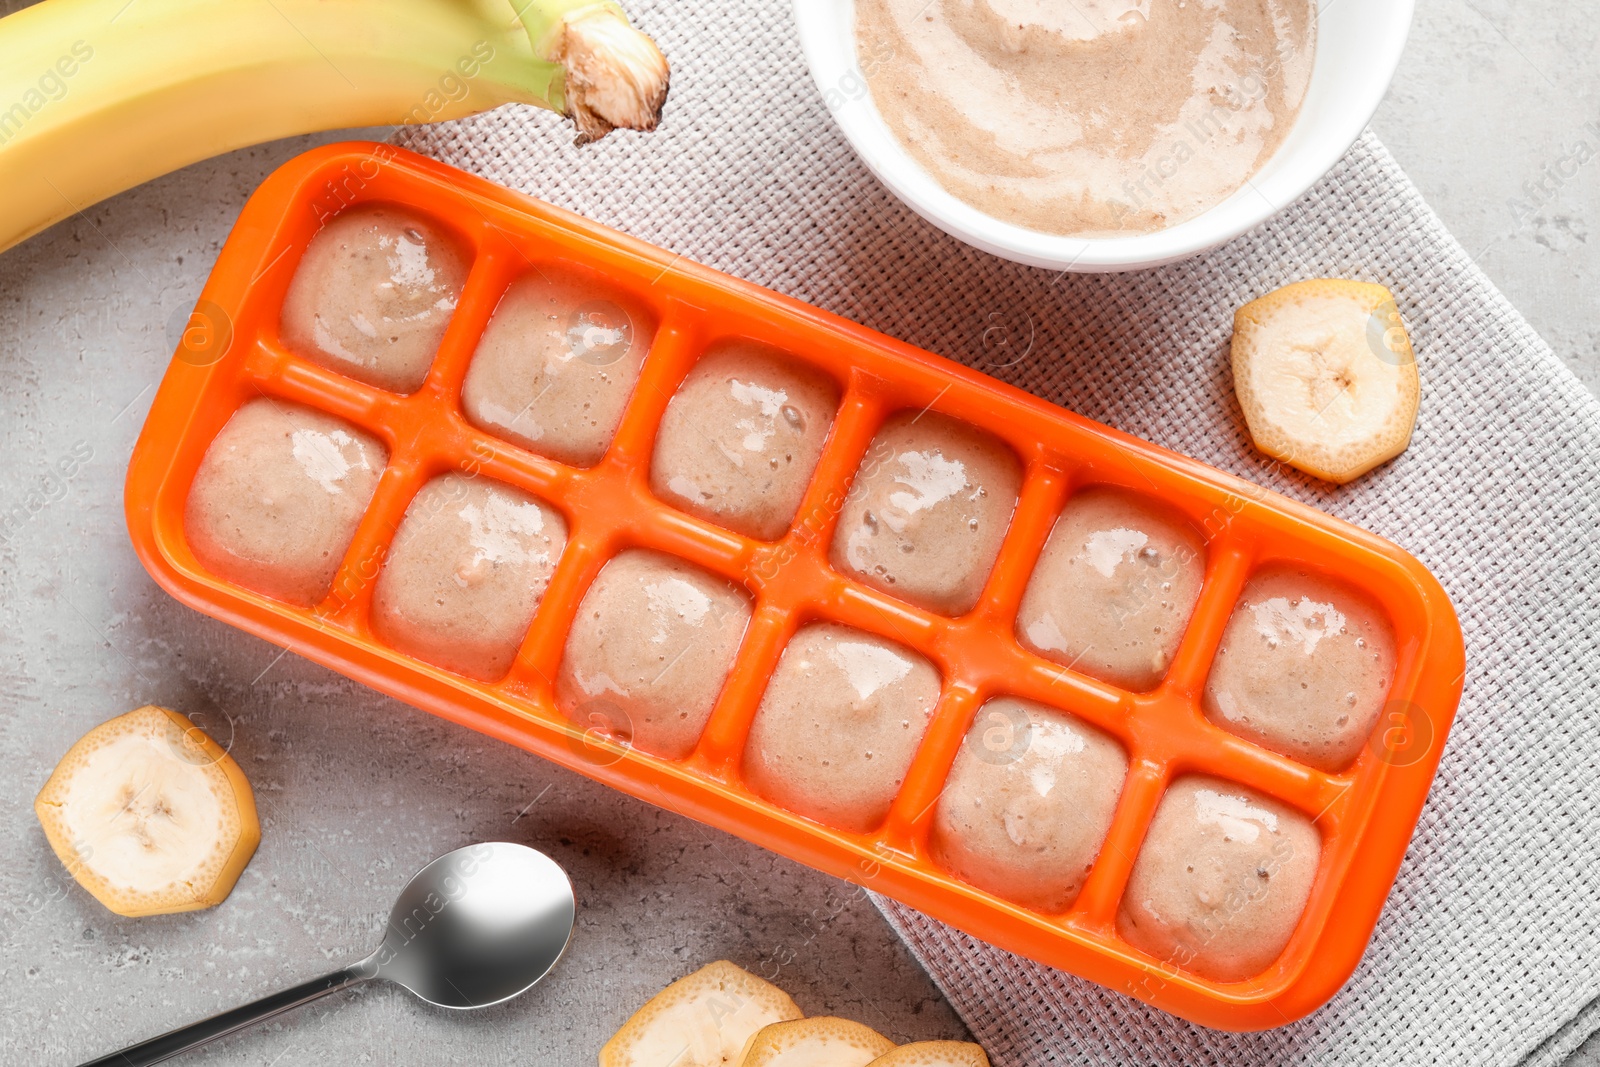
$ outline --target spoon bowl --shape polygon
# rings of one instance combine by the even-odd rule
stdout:
[[[377,977],[395,983],[433,1005],[454,1009],[473,1009],[501,1003],[524,992],[547,975],[565,953],[575,921],[575,895],[565,872],[544,854],[527,847],[505,843],[482,843],[459,849],[432,861],[412,878],[394,905],[382,945],[366,962]]]

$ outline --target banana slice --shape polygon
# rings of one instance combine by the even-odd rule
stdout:
[[[1252,437],[1259,450],[1317,477],[1343,484],[1398,455],[1409,443],[1418,410],[1419,380],[1411,344],[1390,291],[1382,285],[1344,280],[1312,280],[1292,284],[1244,305],[1235,315],[1232,354],[1234,385]]]
[[[903,1045],[872,1061],[868,1067],[990,1067],[989,1061],[983,1049],[975,1043],[947,1041],[927,1041]]]
[[[671,984],[642,1006],[605,1045],[599,1053],[599,1067],[735,1067],[748,1038],[771,1023],[800,1019],[803,1013],[785,992],[727,961],[716,961]]]
[[[111,911],[127,916],[164,914],[212,907],[228,896],[261,838],[251,787],[235,761],[213,740],[180,713],[148,705],[101,724],[77,741],[62,759],[36,799],[34,808],[52,848],[74,878]]]
[[[894,1042],[862,1024],[834,1017],[816,1017],[768,1025],[752,1036],[738,1062],[738,1067],[865,1067],[896,1047]]]

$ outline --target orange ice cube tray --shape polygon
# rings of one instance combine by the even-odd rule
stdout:
[[[351,143],[311,150],[274,173],[247,203],[201,296],[191,329],[164,378],[130,463],[125,506],[134,547],[156,581],[185,603],[434,714],[511,743],[614,787],[900,900],[997,946],[1091,979],[1207,1026],[1236,1030],[1273,1028],[1324,1003],[1350,975],[1368,942],[1428,791],[1461,691],[1464,647],[1449,599],[1424,566],[1389,542],[1244,481],[1099,425],[952,362],[466,174],[386,145]],[[1216,983],[1137,950],[1118,936],[1115,913],[1143,835],[1167,783],[1191,771],[1236,780],[1314,817],[1324,844],[1307,907],[1286,949],[1268,970],[1245,982]],[[934,803],[979,705],[995,694],[1031,698],[1077,716],[1121,740],[1131,764],[1112,826],[1080,896],[1065,914],[1041,914],[982,891],[941,870],[925,845]],[[305,610],[249,591],[200,565],[185,538],[185,497],[207,447],[240,404],[262,393],[322,409],[370,431],[390,448],[389,463],[325,601]],[[916,648],[940,669],[944,685],[932,719],[886,821],[872,833],[845,832],[795,815],[753,793],[740,776],[743,743],[770,673],[798,625],[832,619]],[[754,596],[754,613],[732,674],[694,753],[680,762],[657,758],[572,723],[555,706],[552,683],[577,603],[606,560],[628,546],[666,551],[739,583]],[[1290,562],[1355,584],[1386,610],[1397,637],[1397,671],[1383,719],[1360,757],[1345,773],[1324,773],[1216,728],[1200,712],[1201,689],[1231,610],[1253,568]],[[494,685],[464,678],[386,647],[369,628],[370,594],[388,542],[414,493],[432,476],[452,469],[476,472],[534,493],[565,514],[570,538],[512,671]],[[826,560],[835,517],[876,428],[896,410],[928,408],[978,426],[1011,444],[1026,472],[1010,528],[977,608],[961,618],[940,617],[843,577]],[[1166,679],[1150,693],[1127,692],[1028,653],[1014,639],[1014,621],[1028,576],[1066,498],[1086,484],[1121,485],[1185,514],[1208,542],[1203,592]],[[647,482],[655,429],[676,386],[710,344],[735,337],[768,344],[836,378],[843,398],[813,480],[786,537],[764,544],[675,510],[652,496]],[[462,416],[457,393],[479,337],[507,286],[534,266],[553,274],[575,265],[648,309],[654,331],[642,374],[609,452],[589,470],[564,466],[474,428]],[[361,384],[297,357],[278,340],[279,309],[303,248],[333,213],[367,201],[398,205],[437,222],[474,256],[468,279],[425,385],[405,397]]]

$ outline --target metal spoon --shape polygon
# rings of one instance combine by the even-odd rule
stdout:
[[[566,873],[545,854],[518,844],[495,842],[466,846],[434,860],[410,879],[390,915],[386,936],[376,952],[350,967],[86,1063],[81,1067],[145,1067],[333,993],[375,978],[392,981],[433,1005],[454,1009],[478,1008],[504,1002],[527,990],[547,975],[565,952],[575,923],[575,895]]]

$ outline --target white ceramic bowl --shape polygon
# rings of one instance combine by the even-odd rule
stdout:
[[[1320,0],[1315,59],[1306,98],[1293,129],[1275,154],[1242,190],[1195,218],[1151,234],[1109,238],[1077,238],[1036,232],[992,218],[942,189],[899,144],[875,108],[855,55],[854,0],[793,0],[801,44],[812,73],[832,113],[860,157],[888,188],[930,222],[969,244],[1011,260],[1051,269],[1092,272],[1137,269],[1173,262],[1221,244],[1249,230],[1298,198],[1332,168],[1364,129],[1379,104],[1398,65],[1414,9],[1414,0]]]

